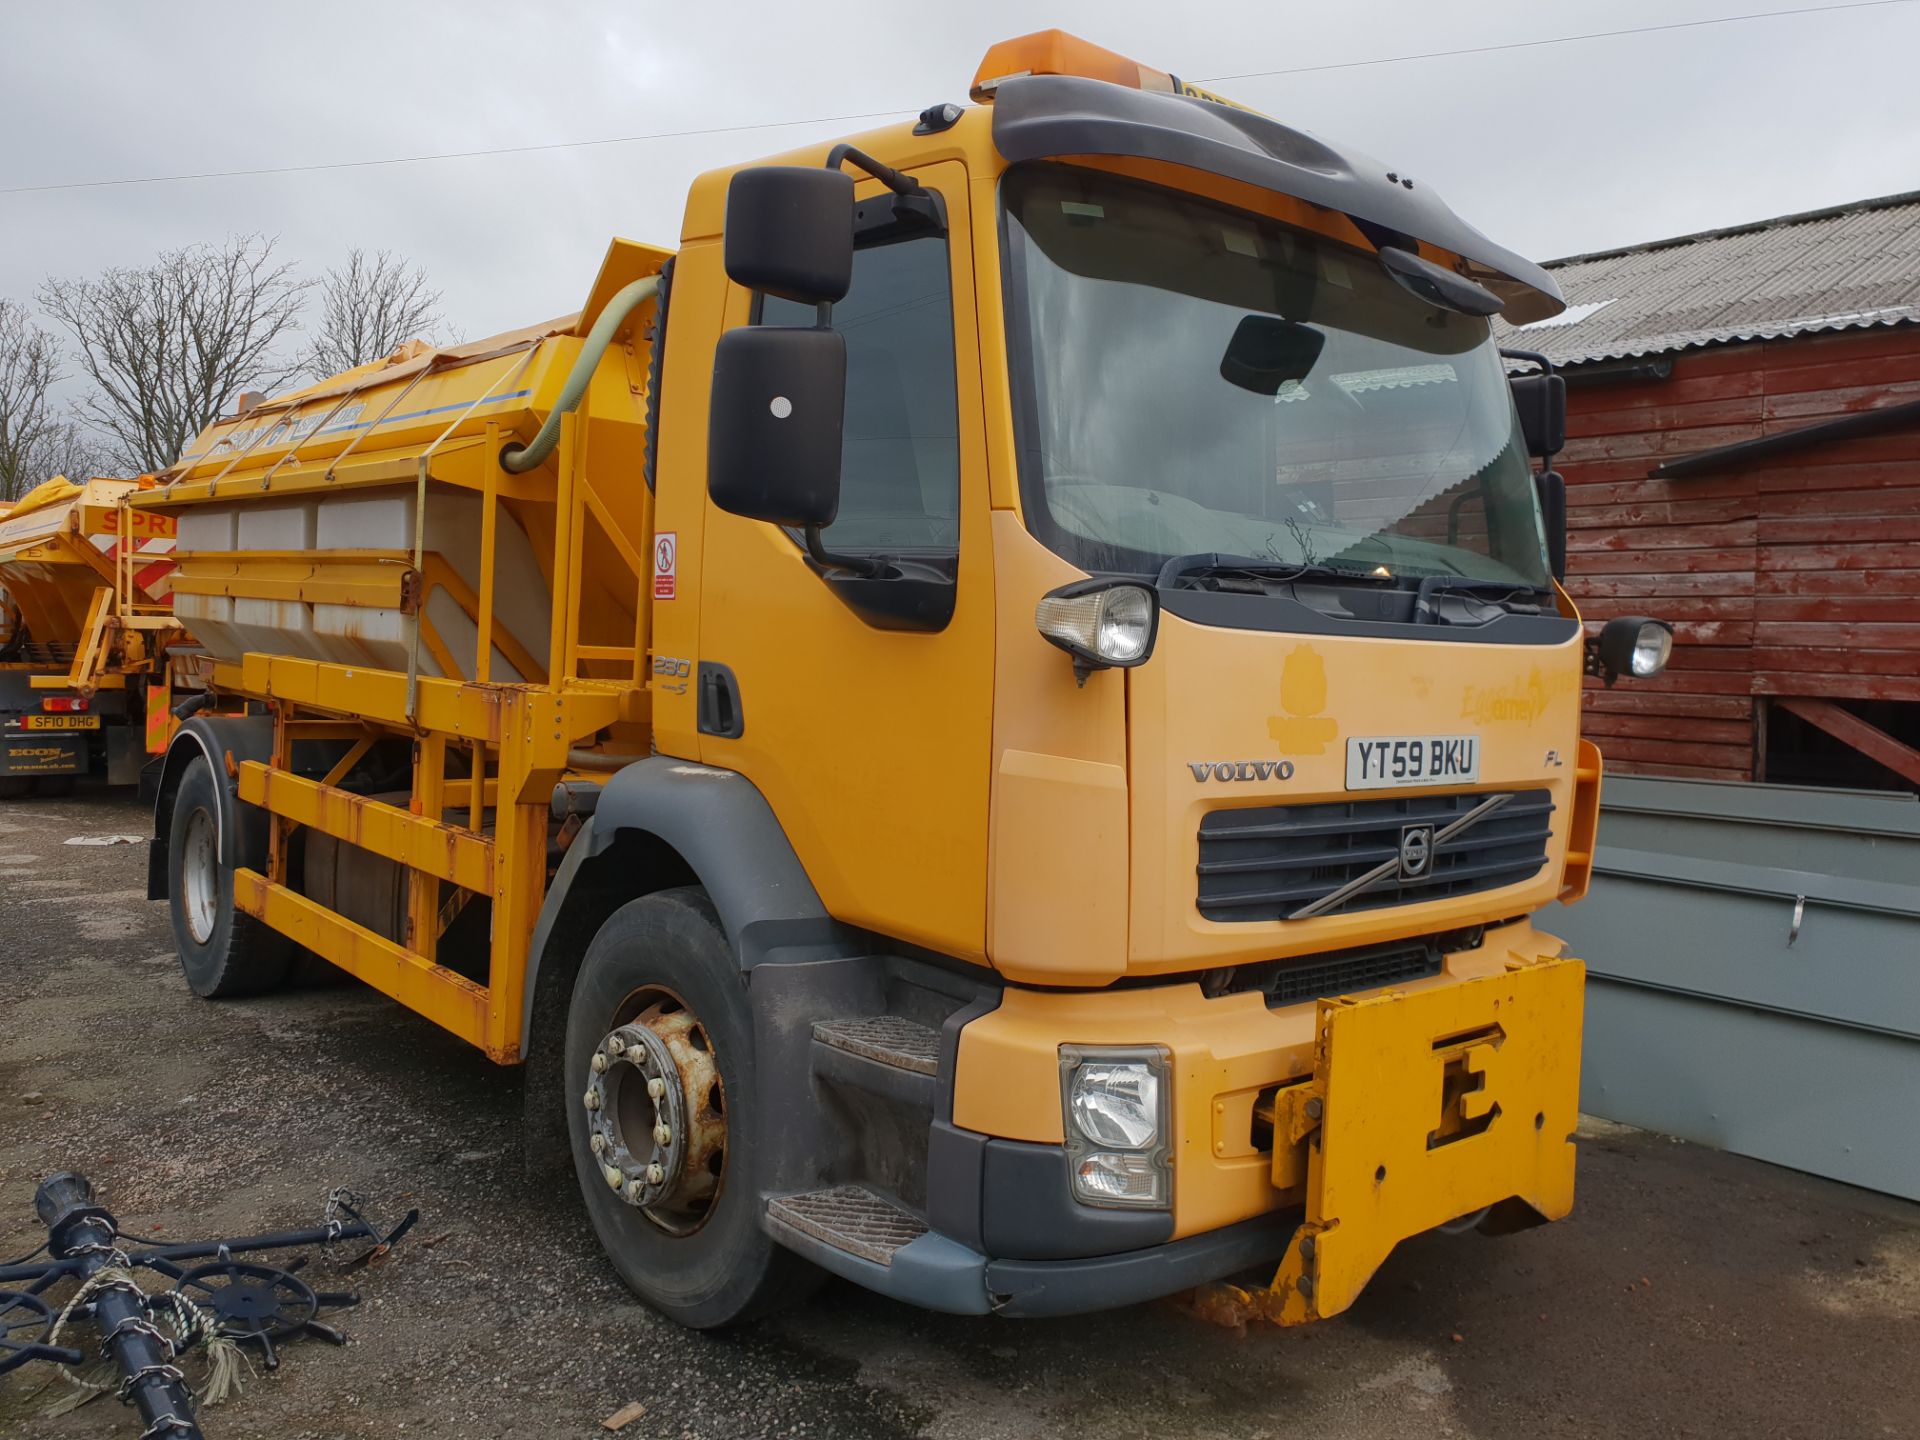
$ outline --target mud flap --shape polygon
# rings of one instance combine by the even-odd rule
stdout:
[[[1548,1221],[1565,1217],[1572,1205],[1584,972],[1578,960],[1556,959],[1517,965],[1502,974],[1411,992],[1392,992],[1364,999],[1320,1002],[1313,1079],[1284,1093],[1275,1151],[1277,1184],[1298,1164],[1286,1138],[1304,1140],[1307,1153],[1305,1220],[1264,1299],[1267,1315],[1283,1324],[1298,1324],[1344,1312],[1400,1240],[1516,1199]]]
[[[132,785],[139,782],[141,769],[147,760],[144,731],[126,721],[110,725],[105,732],[106,774],[109,785]]]

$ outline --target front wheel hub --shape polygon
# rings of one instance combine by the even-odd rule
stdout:
[[[708,1034],[691,1011],[672,997],[655,994],[634,1018],[607,1033],[591,1055],[582,1101],[587,1115],[588,1144],[602,1181],[622,1199],[669,1233],[686,1234],[700,1227],[710,1211],[724,1175],[726,1133],[723,1088]]]

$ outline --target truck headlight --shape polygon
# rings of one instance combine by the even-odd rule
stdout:
[[[1170,1131],[1165,1049],[1158,1047],[1132,1047],[1094,1050],[1070,1045],[1060,1047],[1065,1132],[1075,1198],[1092,1205],[1164,1208],[1170,1203]]]
[[[1136,666],[1150,657],[1157,631],[1158,599],[1154,591],[1141,584],[1093,578],[1060,587],[1043,596],[1036,607],[1036,625],[1042,635],[1073,658],[1076,677],[1082,685],[1093,669]]]
[[[1152,1065],[1144,1061],[1106,1061],[1084,1060],[1071,1077],[1068,1102],[1073,1124],[1082,1137],[1096,1144],[1137,1149],[1150,1145],[1158,1133],[1160,1079]]]

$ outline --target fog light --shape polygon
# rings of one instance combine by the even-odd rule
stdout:
[[[1150,1157],[1139,1153],[1095,1152],[1082,1157],[1074,1168],[1075,1189],[1085,1198],[1120,1204],[1155,1206],[1164,1204],[1163,1183],[1166,1172]]]
[[[1169,1094],[1166,1051],[1159,1046],[1089,1049],[1068,1045],[1060,1048],[1065,1139],[1074,1197],[1082,1203],[1098,1206],[1167,1208],[1171,1195]]]
[[[1036,608],[1036,625],[1044,637],[1073,656],[1076,676],[1082,684],[1093,669],[1137,666],[1150,656],[1157,630],[1158,602],[1155,592],[1139,584],[1095,579],[1064,586],[1043,596]]]

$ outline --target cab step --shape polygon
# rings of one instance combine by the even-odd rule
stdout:
[[[928,1225],[920,1217],[865,1187],[849,1185],[771,1198],[767,1203],[770,1220],[835,1249],[884,1266],[890,1266],[895,1253],[928,1232]]]
[[[815,1022],[812,1034],[816,1042],[892,1068],[931,1077],[937,1074],[941,1032],[898,1015],[876,1015]]]

